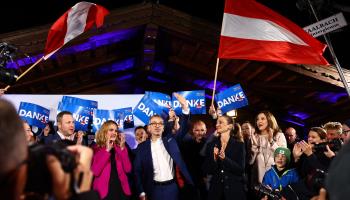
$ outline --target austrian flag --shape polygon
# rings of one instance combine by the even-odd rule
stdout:
[[[325,45],[321,43],[295,24],[282,16],[254,0],[226,0],[220,40],[219,53],[218,58],[229,58],[277,62],[293,64],[307,64],[328,65],[328,63],[322,55],[326,47]]]
[[[102,26],[104,21],[104,17],[109,13],[108,10],[103,7],[93,3],[85,2],[80,2],[76,4],[66,12],[54,23],[50,29],[47,40],[45,50],[45,54],[44,59],[47,59],[58,50],[65,44],[79,35],[93,27],[94,23],[98,27]]]

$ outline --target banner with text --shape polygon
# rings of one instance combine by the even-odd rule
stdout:
[[[153,101],[148,95],[144,95],[144,96],[139,102],[136,106],[133,111],[133,114],[140,119],[143,123],[148,124],[149,120],[150,117],[156,114],[161,115],[159,116],[166,117],[167,115],[167,113],[163,111],[162,107],[158,106],[158,104]]]
[[[113,110],[115,114],[115,119],[118,125],[119,130],[125,130],[123,129],[133,128],[134,126],[134,119],[131,106],[126,108],[122,108]]]
[[[347,25],[347,23],[342,13],[337,13],[339,14],[334,15],[322,20],[303,28],[305,31],[314,37],[317,37],[333,31],[343,27]]]
[[[25,102],[21,102],[19,108],[18,113],[22,120],[23,120],[27,121],[29,125],[35,126],[41,128],[45,128],[46,125],[49,121],[50,110],[38,105],[31,103]]]
[[[167,114],[169,110],[170,109],[168,108],[172,106],[172,101],[170,95],[169,95],[162,93],[158,92],[146,91],[145,94],[146,95],[161,107]]]
[[[68,111],[72,113],[75,121],[75,130],[78,131],[78,130],[87,131],[89,126],[92,122],[92,118],[93,112],[91,108],[84,107],[79,105],[65,104],[64,104],[61,102],[60,101],[58,107],[57,111],[58,113],[62,111]]]
[[[75,97],[65,96],[63,96],[62,99],[62,103],[65,104],[70,105],[68,104],[78,105],[84,107],[90,108],[93,109],[97,109],[98,107],[98,102],[96,101],[83,99]]]
[[[175,92],[181,95],[186,99],[190,109],[190,113],[193,114],[206,114],[205,95],[205,91],[203,90],[197,90],[193,91],[185,91]],[[172,97],[173,107],[173,108],[176,113],[177,114],[181,114],[182,112],[181,106],[179,102],[173,93]]]
[[[240,84],[237,84],[215,95],[215,100],[219,108],[221,109],[222,113],[225,113],[231,110],[232,110],[248,105],[248,100],[245,95]]]
[[[96,109],[94,109],[93,114],[93,132],[95,132],[100,129],[103,123],[109,120],[115,120],[114,111],[110,110]]]

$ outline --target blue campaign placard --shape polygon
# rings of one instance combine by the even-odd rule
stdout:
[[[181,95],[186,99],[190,109],[190,113],[193,114],[206,114],[205,95],[205,91],[203,90],[197,90],[193,91],[184,91],[176,92]],[[178,114],[182,113],[181,105],[180,104],[176,97],[175,98],[174,94],[173,92],[172,98],[173,106],[174,111],[175,109],[176,114]]]
[[[218,106],[221,109],[222,113],[225,113],[231,110],[232,110],[248,105],[248,100],[244,93],[240,84],[237,84],[233,86],[217,94],[216,93],[215,99]]]
[[[131,107],[128,107],[124,108],[113,110],[115,112],[116,120],[118,120],[117,122],[119,125],[119,129],[122,130],[135,127],[134,126],[134,119]]]
[[[93,132],[95,132],[100,129],[103,123],[109,120],[115,120],[114,111],[110,110],[94,109],[93,114]]]
[[[162,107],[165,112],[168,113],[169,109],[169,107],[172,107],[172,101],[170,95],[169,95],[162,93],[158,92],[146,91],[145,94],[146,95],[161,107]]]
[[[78,130],[87,131],[88,129],[89,124],[93,123],[92,122],[92,109],[78,105],[64,104],[62,103],[63,102],[59,103],[58,113],[61,111],[68,111],[72,113],[75,121],[75,130],[78,131]]]
[[[49,121],[50,110],[38,105],[31,103],[25,102],[21,102],[19,108],[18,113],[22,120],[23,120],[27,121],[29,125],[36,126],[40,128],[45,128],[46,125]]]
[[[73,97],[68,96],[64,96],[63,95],[61,103],[62,102],[63,104],[70,105],[68,104],[78,105],[84,107],[90,108],[93,109],[97,109],[98,107],[98,103],[97,101],[89,100]]]
[[[162,107],[158,106],[159,105],[147,96],[149,95],[144,95],[144,96],[139,102],[136,106],[133,111],[134,115],[140,119],[143,123],[148,124],[149,120],[150,117],[156,114],[157,114],[163,117],[166,113],[163,111]]]

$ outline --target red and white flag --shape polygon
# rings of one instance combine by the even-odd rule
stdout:
[[[229,58],[277,62],[295,64],[307,64],[330,65],[322,55],[327,46],[321,43],[295,24],[282,16],[254,0],[226,0],[220,40],[219,53],[218,58]]]
[[[50,29],[47,40],[45,50],[45,54],[44,59],[47,59],[58,50],[65,44],[71,40],[78,36],[82,33],[90,29],[95,23],[97,27],[103,26],[104,18],[109,12],[103,7],[93,3],[85,2],[79,2],[72,7],[66,12],[54,23]]]

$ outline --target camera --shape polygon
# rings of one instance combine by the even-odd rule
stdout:
[[[331,150],[334,151],[339,151],[341,149],[342,145],[342,141],[339,139],[334,139],[330,141],[317,144],[314,144],[314,148],[313,146],[314,151],[323,152],[327,151],[327,150],[326,146],[328,145]]]
[[[40,144],[36,144],[29,146],[28,166],[27,175],[27,181],[25,191],[29,193],[42,194],[48,194],[52,193],[52,176],[48,168],[46,160],[48,155],[55,156],[59,161],[63,170],[64,171],[71,174],[71,177],[74,179],[73,172],[77,165],[75,155],[66,148],[69,144],[64,142],[58,141],[60,142],[53,143],[49,145]],[[74,191],[73,184],[72,187],[72,191]]]
[[[2,82],[6,84],[11,85],[15,83],[18,77],[16,74],[14,69],[9,69],[5,68],[5,67],[9,61],[12,61],[13,63],[13,57],[15,57],[17,50],[17,48],[11,45],[4,42],[1,42],[0,45],[0,82]]]
[[[281,196],[280,192],[271,190],[271,189],[266,186],[262,184],[261,184],[254,186],[254,189],[259,193],[262,195],[267,195],[270,200],[280,200],[282,198],[282,194]]]

